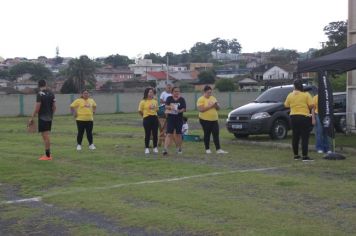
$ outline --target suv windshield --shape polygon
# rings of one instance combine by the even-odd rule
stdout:
[[[261,94],[260,96],[256,98],[255,102],[259,103],[268,102],[284,102],[289,93],[293,91],[293,87],[280,87],[276,88],[270,89]]]

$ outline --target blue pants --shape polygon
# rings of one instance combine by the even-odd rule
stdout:
[[[324,152],[325,153],[329,151],[330,144],[329,143],[329,138],[325,133],[323,129],[323,126],[321,122],[318,114],[316,114],[316,144],[315,146],[318,151],[320,150]]]

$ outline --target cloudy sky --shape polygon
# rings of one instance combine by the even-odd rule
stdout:
[[[348,0],[201,0],[47,0],[0,0],[1,33],[0,38],[0,56],[5,58],[20,57],[35,58],[39,56],[54,57],[58,45],[61,57],[78,57],[83,54],[92,57],[104,57],[114,54],[126,55],[132,58],[151,52],[163,54],[168,51],[178,53],[184,50],[188,50],[197,42],[209,43],[213,38],[231,39],[236,38],[242,46],[242,52],[269,51],[273,48],[293,49],[303,52],[311,48],[320,48],[320,43],[327,40],[322,28],[331,22],[336,21],[346,20],[348,16],[347,8]]]

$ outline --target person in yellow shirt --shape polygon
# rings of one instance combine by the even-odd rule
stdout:
[[[155,94],[154,93],[154,89],[150,87],[145,89],[143,97],[139,104],[138,109],[139,114],[143,117],[143,125],[145,132],[145,141],[144,139],[145,147],[145,154],[149,154],[150,153],[149,148],[149,143],[151,134],[152,132],[153,140],[153,151],[156,155],[158,152],[157,146],[158,138],[158,125],[159,125],[157,113],[158,109],[158,103],[156,99],[154,98]]]
[[[301,79],[294,80],[294,89],[287,97],[284,104],[285,107],[290,108],[290,115],[292,126],[292,134],[293,132],[292,140],[292,144],[295,161],[301,159],[301,158],[298,154],[299,141],[301,138],[302,144],[302,160],[305,161],[314,161],[308,155],[308,151],[309,137],[312,125],[312,123],[310,111],[313,107],[313,103],[311,95],[307,92],[303,92],[303,84]]]
[[[78,131],[77,136],[77,149],[78,151],[82,150],[82,141],[84,133],[85,132],[86,132],[87,138],[89,145],[89,149],[91,150],[95,150],[96,148],[94,144],[93,143],[93,137],[92,133],[93,127],[93,114],[95,113],[97,105],[94,100],[90,98],[89,91],[87,90],[83,90],[81,94],[81,97],[72,102],[70,106],[72,113],[76,120],[77,128]]]
[[[315,124],[316,130],[316,134],[315,132],[316,140],[315,146],[318,153],[331,153],[330,149],[329,139],[325,132],[324,133],[323,127],[318,114],[319,113],[318,108],[318,95],[315,95],[313,98],[314,107],[312,110],[312,122],[314,126]]]
[[[204,142],[206,154],[211,154],[210,145],[210,137],[212,133],[214,143],[216,148],[216,154],[222,154],[229,153],[221,149],[219,138],[219,133],[218,114],[217,110],[221,109],[220,108],[219,104],[214,96],[212,96],[212,88],[207,85],[204,88],[204,94],[197,101],[197,105],[199,112],[199,121],[202,127],[204,134]]]

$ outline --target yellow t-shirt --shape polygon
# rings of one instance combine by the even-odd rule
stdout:
[[[199,118],[203,120],[214,121],[218,120],[218,113],[215,107],[204,112],[199,112]],[[201,96],[197,101],[197,106],[199,107],[201,106],[206,107],[217,102],[217,100],[214,96],[210,96],[209,98],[204,97],[206,96]]]
[[[318,95],[316,95],[313,97],[314,111],[317,115],[318,113]]]
[[[302,92],[294,90],[294,91],[289,94],[286,99],[284,104],[285,106],[290,108],[290,115],[303,115],[308,116],[310,115],[310,111],[309,107],[313,105],[313,103],[311,95],[307,92]]]
[[[91,98],[86,99],[86,100],[82,98],[77,98],[70,106],[71,108],[76,109],[77,115],[76,120],[81,121],[92,121],[93,119],[93,108],[97,106],[94,100]]]
[[[157,114],[158,108],[158,104],[157,100],[153,99],[142,99],[139,104],[138,111],[141,111],[143,114],[143,118],[144,118],[151,115],[156,116]]]

